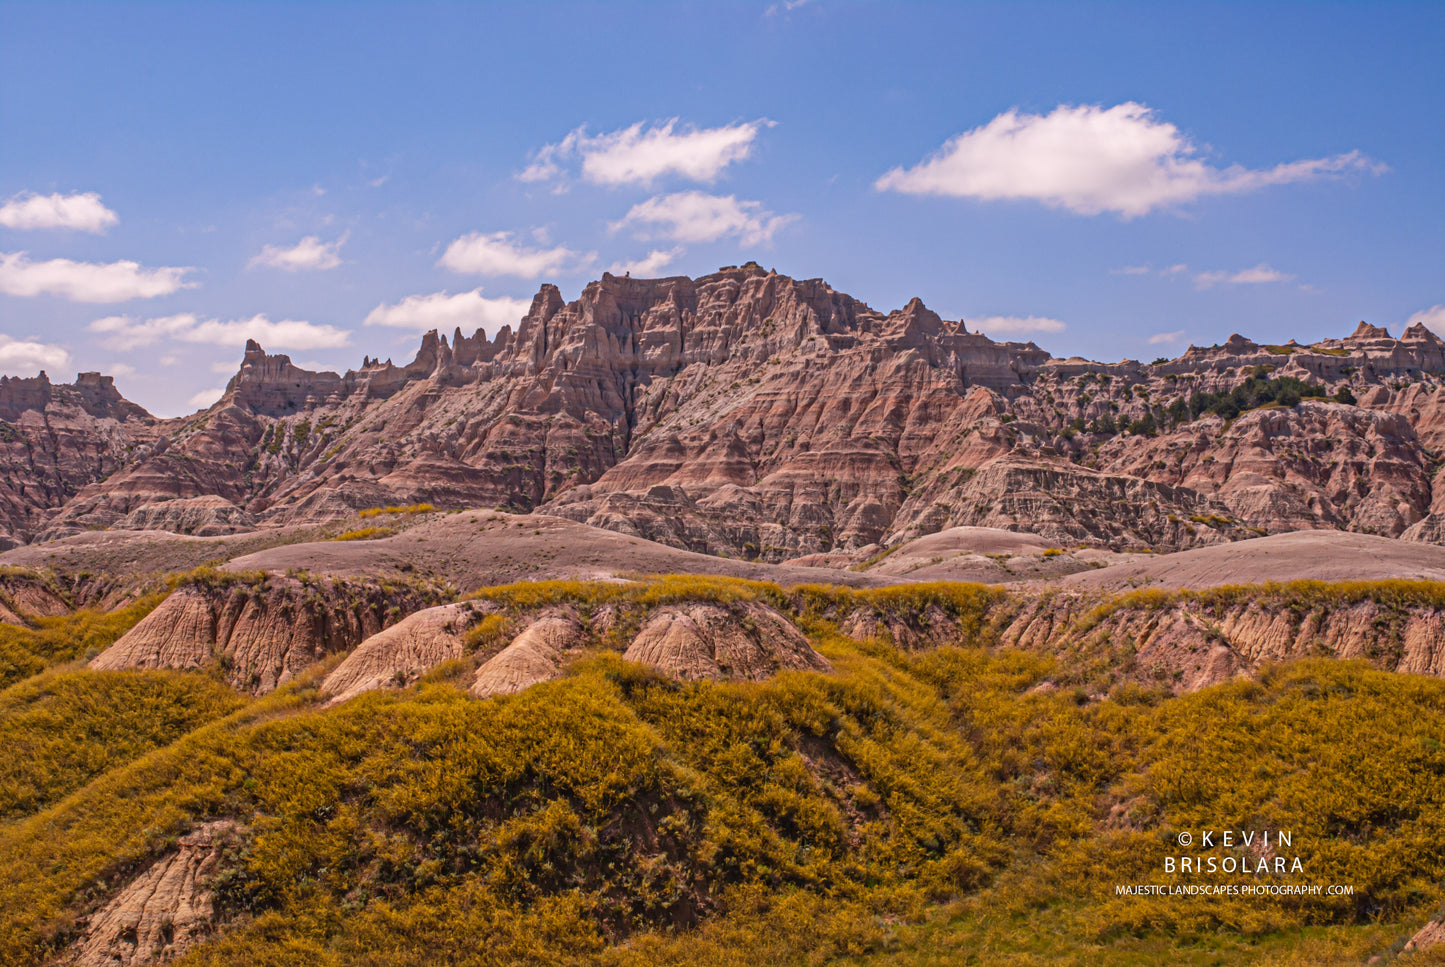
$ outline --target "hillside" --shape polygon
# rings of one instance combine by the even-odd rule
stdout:
[[[1418,932],[1427,945],[1445,863],[1445,800],[1439,643],[1445,600],[1434,581],[1317,582],[1130,594],[920,583],[853,589],[701,577],[512,583],[459,594],[437,585],[238,568],[189,571],[111,615],[69,608],[90,575],[8,569],[3,595],[18,623],[0,626],[10,685],[0,692],[0,737],[9,747],[0,794],[0,961],[6,964],[507,963],[594,964],[941,963],[989,950],[985,963],[1351,964],[1394,955]],[[1163,869],[1179,831],[1214,826],[1293,831],[1302,874],[1270,882],[1352,885],[1346,897],[1118,896],[1116,884],[1201,882]],[[1258,863],[1276,854],[1241,848],[1221,854]],[[1259,880],[1237,873],[1204,880],[1244,887]],[[1407,961],[1439,963],[1440,946]]]
[[[345,375],[306,372],[252,344],[221,402],[184,420],[159,420],[121,399],[105,377],[0,381],[7,547],[0,559],[0,965],[829,964],[1445,964],[1445,548],[1438,546],[1443,343],[1421,327],[1397,339],[1370,327],[1312,346],[1257,346],[1241,338],[1149,364],[1057,360],[1031,344],[999,343],[913,303],[884,315],[815,281],[796,281],[748,264],[696,280],[602,277],[570,305],[545,286],[515,334],[430,336],[407,366],[369,359]],[[1177,869],[1184,835],[1217,828],[1292,833],[1292,843],[1232,843],[1209,854],[1235,864],[1220,876]],[[1244,894],[1259,883],[1350,892]]]
[[[99,528],[160,529],[202,536],[332,521],[364,507],[425,502],[445,509],[484,506],[557,516],[699,552],[775,562],[822,553],[851,564],[912,538],[961,525],[1026,531],[1071,547],[1169,551],[1294,530],[1324,528],[1434,542],[1445,493],[1436,473],[1444,425],[1439,406],[1445,343],[1420,325],[1395,338],[1363,322],[1350,337],[1310,345],[1261,346],[1241,337],[1150,364],[1056,359],[1033,344],[999,342],[935,315],[919,301],[882,313],[816,280],[797,281],[751,263],[699,278],[633,279],[605,275],[568,304],[556,288],[544,285],[515,331],[425,337],[415,359],[402,366],[370,359],[343,375],[307,372],[252,343],[221,401],[190,418],[161,422],[119,399],[107,379],[87,373],[73,388],[15,379],[0,386],[0,427],[9,464],[1,525],[13,543],[46,540]]]

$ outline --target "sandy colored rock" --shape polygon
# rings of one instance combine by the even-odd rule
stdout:
[[[223,497],[214,494],[190,498],[179,498],[142,505],[114,524],[115,528],[131,530],[159,530],[202,537],[226,535],[254,528],[257,522],[253,516]]]
[[[485,603],[478,605],[468,603],[445,605],[420,611],[366,639],[323,681],[322,690],[334,702],[341,702],[367,691],[387,687],[400,687],[409,684],[433,667],[464,655],[466,632],[478,615],[496,607]]]
[[[139,668],[168,668],[184,670],[202,668],[210,662],[217,643],[217,626],[214,603],[209,595],[194,587],[182,587],[175,590],[150,613],[118,640],[89,663],[89,667],[96,670],[117,670]]]
[[[633,640],[624,655],[627,660],[647,664],[671,676],[688,680],[764,680],[784,670],[830,671],[829,662],[813,650],[806,637],[785,616],[758,602],[740,602],[729,605],[705,603],[666,607],[654,614]]]
[[[1429,922],[1412,936],[1403,949],[1406,952],[1422,951],[1445,945],[1445,919],[1437,919]]]
[[[211,931],[214,913],[210,885],[218,870],[222,850],[235,833],[235,823],[220,820],[197,827],[178,840],[176,851],[159,860],[121,890],[105,907],[79,922],[83,935],[56,961],[68,967],[127,967],[173,960],[207,936]]]
[[[584,632],[575,615],[558,611],[538,616],[500,652],[487,661],[477,670],[470,692],[476,698],[513,694],[556,677],[568,651],[584,643]]]
[[[332,582],[304,584],[298,580],[270,574],[261,582],[247,580],[219,586],[181,585],[151,613],[89,664],[96,670],[147,668],[198,669],[218,662],[226,682],[239,689],[262,695],[288,682],[307,667],[335,652],[347,650],[427,603],[421,590],[409,587],[387,589],[370,585],[349,585]]]

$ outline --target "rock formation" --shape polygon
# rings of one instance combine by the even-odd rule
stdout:
[[[1445,436],[1445,343],[1420,325],[1397,338],[1364,323],[1349,336],[1311,344],[1259,345],[1241,336],[1150,364],[1057,359],[1031,343],[998,342],[935,314],[917,300],[885,314],[816,280],[795,280],[751,263],[694,279],[600,278],[568,304],[554,286],[543,286],[514,332],[426,334],[414,360],[402,365],[370,359],[345,374],[309,372],[251,342],[221,401],[186,420],[157,421],[119,397],[108,380],[90,373],[68,388],[39,379],[0,382],[0,457],[11,471],[0,485],[0,535],[19,543],[109,527],[221,530],[334,520],[369,506],[416,502],[543,512],[696,551],[775,562],[820,553],[844,559],[955,525],[1031,531],[1054,541],[1120,549],[1173,550],[1304,528],[1342,529],[1429,541],[1445,541],[1445,471],[1436,471]],[[1318,394],[1301,400],[1293,388],[1271,405],[1220,416],[1190,404],[1280,378]]]
[[[813,649],[805,636],[785,617],[773,609],[756,602],[740,602],[729,606],[701,603],[661,609],[644,626],[623,655],[627,660],[647,664],[669,675],[686,680],[763,680],[785,670],[830,671],[831,665]]]
[[[173,960],[211,933],[214,915],[210,885],[218,870],[223,848],[236,832],[235,823],[223,820],[200,825],[178,840],[176,851],[155,862],[99,911],[76,922],[83,935],[62,954],[57,963],[71,967],[127,967]]]
[[[1445,918],[1438,918],[1429,922],[1413,935],[1403,948],[1403,952],[1408,953],[1423,951],[1445,945]]]
[[[496,695],[513,694],[556,677],[568,651],[581,645],[584,640],[583,630],[575,615],[563,610],[538,616],[504,649],[478,668],[470,692],[475,697],[484,698]]]
[[[490,605],[448,604],[422,610],[364,640],[323,682],[322,691],[331,696],[334,702],[341,702],[369,690],[409,685],[428,670],[446,661],[461,657],[465,650],[465,632],[480,614],[492,609]]]
[[[1126,676],[1150,685],[1163,684],[1179,692],[1192,691],[1247,673],[1267,663],[1320,655],[1365,661],[1384,670],[1445,677],[1445,610],[1427,605],[1396,606],[1369,599],[1305,603],[1288,600],[1286,592],[1264,588],[1236,596],[1184,595],[1121,601],[1085,594],[1047,594],[1026,601],[1015,616],[1000,629],[999,644],[1074,656],[1103,655],[1126,670]]]
[[[142,505],[114,524],[115,529],[158,530],[203,537],[230,534],[255,528],[255,518],[223,497],[208,495],[191,498],[179,498]]]
[[[226,682],[239,689],[259,694],[274,690],[323,657],[351,648],[426,603],[426,594],[419,589],[318,582],[262,574],[222,576],[207,583],[183,584],[121,638],[90,662],[90,668],[101,670],[140,668],[198,669],[218,665]]]

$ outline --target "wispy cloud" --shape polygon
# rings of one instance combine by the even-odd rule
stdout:
[[[0,253],[0,293],[24,297],[52,295],[78,302],[109,303],[162,296],[197,284],[185,281],[186,274],[195,270],[185,267],[146,268],[133,261],[102,263],[79,262],[61,258],[32,263],[26,252]]]
[[[595,252],[583,255],[561,246],[549,248],[529,248],[513,243],[513,233],[504,231],[487,234],[475,232],[459,237],[449,244],[438,264],[456,273],[497,276],[506,275],[531,279],[583,269],[597,259]]]
[[[71,359],[70,353],[62,346],[30,339],[16,339],[0,333],[0,373],[13,376],[33,376],[42,370],[51,371],[67,368]]]
[[[224,386],[200,391],[189,398],[188,405],[194,407],[203,409],[208,408],[218,401],[225,393]]]
[[[348,238],[346,233],[333,242],[324,243],[316,236],[306,236],[294,246],[287,247],[266,245],[261,252],[250,260],[249,267],[266,266],[293,272],[303,270],[329,270],[342,264],[338,251]]]
[[[119,222],[117,214],[102,203],[100,194],[94,192],[84,193],[40,195],[32,192],[25,192],[14,196],[0,206],[0,226],[21,230],[54,229],[71,230],[100,234]]]
[[[1264,263],[1260,263],[1256,266],[1233,272],[1225,271],[1199,272],[1193,277],[1197,288],[1208,288],[1221,284],[1231,285],[1250,284],[1263,284],[1293,281],[1295,276],[1283,273]]]
[[[1126,266],[1119,268],[1109,270],[1110,274],[1131,276],[1148,274],[1152,271],[1150,267],[1146,265],[1138,266]]]
[[[765,11],[765,15],[770,17],[790,12],[808,4],[813,0],[783,0],[783,2],[771,4]]]
[[[484,297],[479,289],[453,294],[443,292],[409,296],[394,305],[380,304],[368,314],[364,321],[365,326],[385,326],[423,332],[435,329],[445,331],[459,328],[469,335],[473,329],[481,328],[492,334],[504,325],[516,326],[531,307],[529,300],[506,297]]]
[[[973,331],[989,334],[1012,334],[1059,333],[1066,331],[1066,324],[1058,320],[1046,317],[1030,316],[1025,317],[1011,316],[994,316],[969,321],[968,325]]]
[[[1389,169],[1356,151],[1324,158],[1296,161],[1258,170],[1235,166],[1215,168],[1196,158],[1199,149],[1177,128],[1140,103],[1128,102],[1113,107],[1061,105],[1047,115],[1024,114],[1012,109],[984,125],[951,138],[938,151],[912,168],[897,167],[875,181],[875,189],[986,200],[1024,199],[1086,215],[1114,212],[1127,219],[1140,216],[1158,208],[1174,207],[1205,196],[1243,193],[1266,187],[1362,171],[1378,175]]]
[[[732,196],[715,196],[696,191],[690,191],[651,198],[633,206],[623,218],[609,226],[612,231],[631,229],[637,238],[661,237],[684,243],[712,242],[725,237],[735,237],[744,245],[769,244],[775,232],[799,218],[796,214],[779,215],[764,209],[760,201],[741,201]]]
[[[1445,304],[1436,304],[1429,308],[1418,311],[1411,315],[1407,321],[1406,326],[1412,326],[1418,324],[1422,324],[1438,334],[1445,335]]]
[[[350,344],[350,332],[327,325],[297,320],[270,321],[263,313],[244,319],[231,320],[205,319],[189,313],[140,320],[129,316],[108,316],[89,323],[88,330],[101,336],[101,344],[117,351],[129,351],[169,341],[239,347],[251,338],[269,349],[309,349],[342,347]]]
[[[1151,345],[1171,344],[1176,342],[1182,338],[1185,334],[1184,329],[1171,332],[1159,333],[1150,336],[1147,342]]]
[[[532,161],[517,177],[524,182],[548,181],[566,174],[573,162],[580,160],[580,174],[585,181],[609,186],[630,185],[649,187],[657,180],[669,174],[704,183],[714,182],[728,165],[749,158],[759,131],[773,122],[761,120],[710,128],[681,125],[676,117],[659,125],[645,126],[643,121],[614,132],[589,136],[584,127],[577,128],[557,143],[547,145],[534,154]]]
[[[616,275],[632,273],[644,278],[653,277],[663,269],[674,262],[685,250],[682,246],[676,246],[669,249],[655,249],[642,258],[630,261],[619,261],[610,266],[608,271]]]

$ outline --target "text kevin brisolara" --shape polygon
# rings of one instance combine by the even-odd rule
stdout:
[[[1304,873],[1304,866],[1298,856],[1278,855],[1275,850],[1292,847],[1293,833],[1288,830],[1221,830],[1208,829],[1196,831],[1182,830],[1174,838],[1181,849],[1194,851],[1192,855],[1165,856],[1162,872],[1203,874],[1222,873],[1264,874],[1283,875]],[[1243,854],[1210,855],[1198,851],[1216,849],[1251,851]]]

